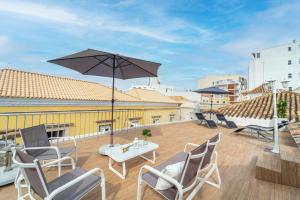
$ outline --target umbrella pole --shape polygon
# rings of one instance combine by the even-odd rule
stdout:
[[[112,101],[111,99],[112,107],[111,122],[111,126],[110,141],[110,146],[113,146],[114,141],[113,143],[114,126],[114,101],[115,101],[114,97],[115,81],[115,57],[114,55],[113,62],[113,75],[112,90]]]
[[[213,94],[212,93],[210,99],[211,97],[211,102],[210,115],[210,121],[211,119],[212,108],[213,100]]]

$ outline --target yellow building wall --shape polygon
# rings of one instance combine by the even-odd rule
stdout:
[[[5,137],[7,132],[10,136],[10,138],[14,138],[15,134],[19,132],[19,129],[40,124],[48,124],[48,131],[60,129],[65,129],[66,136],[76,136],[92,134],[99,132],[99,125],[107,125],[111,119],[111,106],[30,106],[28,107],[0,107],[0,137]],[[162,123],[170,122],[170,115],[174,116],[174,121],[180,120],[180,110],[179,106],[150,106],[146,107],[140,106],[116,106],[114,114],[114,130],[118,130],[130,127],[129,119],[135,118],[139,120],[139,125],[153,124],[153,117],[159,118],[159,122]],[[18,137],[16,142],[20,143],[20,138]],[[95,123],[98,121],[102,121],[104,123]],[[10,113],[4,115],[3,113]],[[57,127],[58,123],[60,127]]]

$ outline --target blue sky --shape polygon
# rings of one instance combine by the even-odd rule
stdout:
[[[55,0],[26,1],[0,0],[0,66],[7,66],[28,71],[38,72],[100,82],[107,85],[111,85],[111,79],[85,76],[78,73],[46,62],[47,60],[59,57],[89,48],[114,52],[139,58],[160,62],[159,77],[163,84],[172,85],[179,89],[195,89],[197,85],[197,79],[208,74],[238,73],[247,76],[247,68],[251,52],[261,48],[265,48],[288,42],[294,39],[300,39],[300,1],[258,0],[168,0],[126,0],[122,1],[110,0],[88,0],[84,1],[68,0],[63,1]],[[126,81],[117,80],[117,86],[122,89],[127,89],[130,85],[146,83],[148,79],[137,79]]]

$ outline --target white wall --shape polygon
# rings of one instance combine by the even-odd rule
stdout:
[[[268,127],[272,127],[273,125],[273,120],[271,119],[260,119],[250,118],[246,118],[230,117],[226,116],[226,119],[230,121],[233,121],[239,126],[256,125]]]
[[[194,120],[196,119],[193,113],[194,113],[194,108],[181,108],[181,120],[187,121],[190,120]]]
[[[251,59],[249,63],[249,72],[248,76],[249,90],[250,90],[264,83],[269,80],[277,80],[277,88],[282,88],[280,81],[286,80],[290,81],[289,86],[296,88],[300,86],[300,43],[295,41],[287,44],[271,48],[260,50],[253,52],[256,57]],[[292,78],[288,78],[288,73],[292,73]],[[292,64],[288,66],[288,60],[291,60]],[[257,53],[260,53],[260,58],[257,58]],[[291,51],[288,51],[288,47],[291,47]]]

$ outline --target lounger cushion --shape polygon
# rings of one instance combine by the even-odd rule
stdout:
[[[167,176],[171,177],[178,181],[179,180],[183,170],[185,163],[185,161],[181,161],[183,162],[180,162],[166,166],[161,172]],[[164,179],[160,177],[159,177],[155,187],[156,190],[165,190],[170,188],[174,185]]]
[[[36,158],[40,160],[44,160],[57,159],[57,153],[54,149],[50,149],[36,156]],[[61,157],[61,158],[69,155],[73,153],[73,151],[74,153],[76,149],[73,145],[73,147],[69,147],[59,148],[60,153]]]
[[[226,121],[227,127],[231,129],[238,128],[236,124],[232,121]]]
[[[206,120],[207,126],[210,128],[217,128],[217,124],[212,120]]]
[[[62,192],[53,198],[56,200],[75,200],[80,199],[90,191],[98,185],[99,187],[100,185],[101,178],[97,176],[93,175],[90,175],[90,176],[79,182],[67,189]],[[80,168],[76,168],[70,172],[67,173],[48,183],[49,191],[51,192],[65,184],[86,173],[86,171]]]
[[[179,162],[186,161],[187,158],[189,154],[184,152],[180,152],[165,162],[155,167],[154,168],[159,171],[161,171],[168,165],[174,164]],[[148,173],[144,173],[142,177],[145,182],[150,186],[154,189],[156,185],[159,177],[154,174],[150,172],[146,172]],[[173,187],[166,190],[155,190],[158,192],[166,198],[169,199],[175,199],[177,193],[177,189],[173,186]]]

